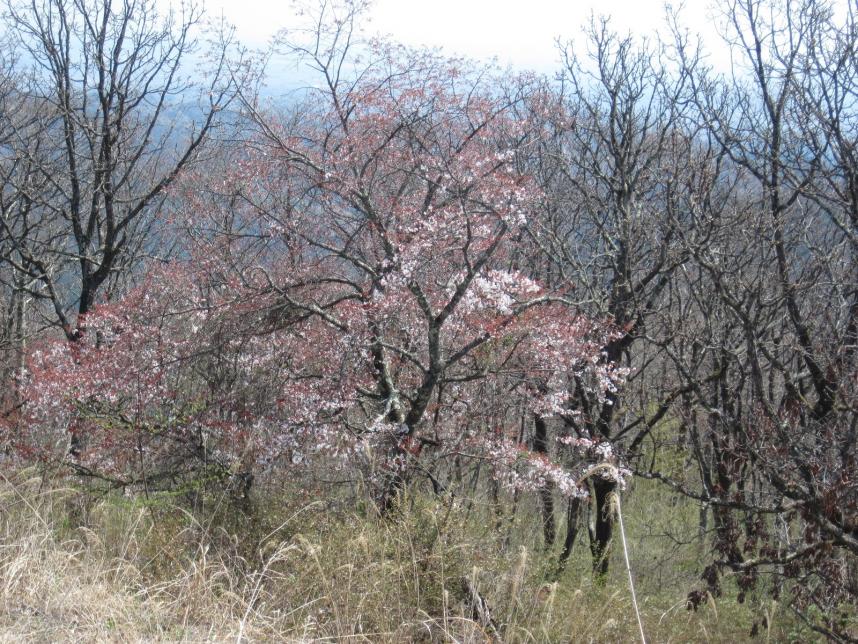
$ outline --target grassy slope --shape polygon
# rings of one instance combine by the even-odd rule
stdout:
[[[310,641],[327,637],[339,641],[487,641],[491,636],[472,619],[461,580],[468,577],[487,599],[501,636],[507,641],[570,642],[635,642],[637,630],[620,551],[615,552],[610,579],[603,587],[590,581],[587,543],[579,540],[569,568],[555,584],[547,582],[551,558],[540,550],[537,517],[520,511],[507,536],[496,531],[494,515],[463,503],[444,506],[424,498],[409,499],[397,520],[384,522],[316,500],[286,487],[270,487],[250,517],[217,506],[193,517],[164,498],[147,504],[112,495],[92,503],[70,488],[45,485],[24,475],[0,484],[0,642],[85,641]],[[652,483],[639,482],[626,499],[623,511],[647,637],[652,642],[747,641],[753,623],[766,616],[770,629],[760,628],[759,641],[811,641],[786,610],[760,595],[740,605],[727,596],[694,612],[685,611],[685,594],[696,585],[707,551],[697,540],[697,508]]]

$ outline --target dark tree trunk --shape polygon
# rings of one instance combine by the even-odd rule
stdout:
[[[558,559],[557,574],[557,578],[561,575],[565,568],[572,551],[577,536],[580,513],[582,506],[582,499],[577,497],[569,499],[566,516],[566,535],[564,540],[563,547]]]
[[[554,513],[553,484],[547,480],[539,490],[539,495],[541,508],[544,543],[546,551],[554,545],[556,537],[556,525]],[[533,443],[534,452],[548,458],[547,424],[544,418],[537,416],[535,420]]]
[[[595,476],[593,480],[593,501],[592,510],[595,516],[590,526],[590,546],[593,559],[593,572],[596,579],[604,580],[608,572],[609,562],[613,540],[614,516],[613,497],[616,493],[617,482]]]

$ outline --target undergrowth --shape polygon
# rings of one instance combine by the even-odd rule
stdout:
[[[556,642],[624,642],[638,639],[622,557],[615,551],[611,575],[605,584],[591,581],[587,543],[578,543],[569,566],[558,579],[554,573],[555,552],[546,552],[539,542],[538,518],[523,512],[499,531],[493,514],[472,505],[415,494],[400,505],[394,517],[382,520],[361,506],[333,503],[285,486],[257,491],[251,503],[238,507],[221,497],[192,511],[178,498],[130,498],[114,493],[95,498],[72,485],[21,472],[0,482],[0,642],[90,641],[151,641]],[[624,509],[644,626],[651,642],[746,641],[753,629],[759,641],[807,641],[813,638],[785,610],[762,593],[740,604],[728,597],[711,600],[696,611],[686,611],[685,595],[697,582],[706,547],[682,530],[696,510],[686,502],[668,498],[660,488],[639,484]],[[492,619],[475,611],[474,590],[481,596]]]

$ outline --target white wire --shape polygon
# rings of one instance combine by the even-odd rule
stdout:
[[[619,522],[621,536],[626,567],[628,575],[631,595],[632,600],[639,628],[640,636],[642,644],[646,644],[646,640],[642,620],[637,602],[634,584],[629,558],[627,544],[621,510],[619,494],[615,494],[617,509],[617,515]]]

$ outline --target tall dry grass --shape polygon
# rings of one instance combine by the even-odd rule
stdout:
[[[549,561],[529,535],[538,533],[537,521],[530,527],[524,514],[512,540],[495,533],[486,517],[464,511],[458,504],[411,498],[394,520],[383,521],[352,511],[335,510],[324,501],[293,503],[300,495],[284,495],[248,514],[217,503],[219,511],[189,513],[177,499],[131,499],[109,494],[95,501],[91,494],[23,473],[0,478],[0,642],[200,642],[282,641],[415,642],[635,642],[637,627],[619,559],[614,575],[604,587],[590,581],[586,548],[580,543],[577,558],[560,580],[550,582]],[[693,613],[684,610],[684,587],[657,590],[643,582],[640,606],[650,642],[741,641],[747,637],[750,609],[723,601]],[[759,641],[779,641],[790,636],[771,618]],[[639,567],[651,556],[633,539]],[[477,609],[474,591],[485,603],[491,620]],[[631,514],[628,527],[635,530],[636,517]]]
[[[472,619],[460,590],[460,566],[454,550],[435,536],[415,535],[405,523],[329,524],[314,503],[298,509],[267,534],[244,534],[257,543],[250,556],[239,534],[230,534],[221,526],[212,526],[180,508],[160,503],[153,507],[111,498],[92,503],[78,489],[45,485],[40,479],[20,476],[0,484],[0,641],[19,642],[76,641],[392,641],[487,641],[485,629]]]

